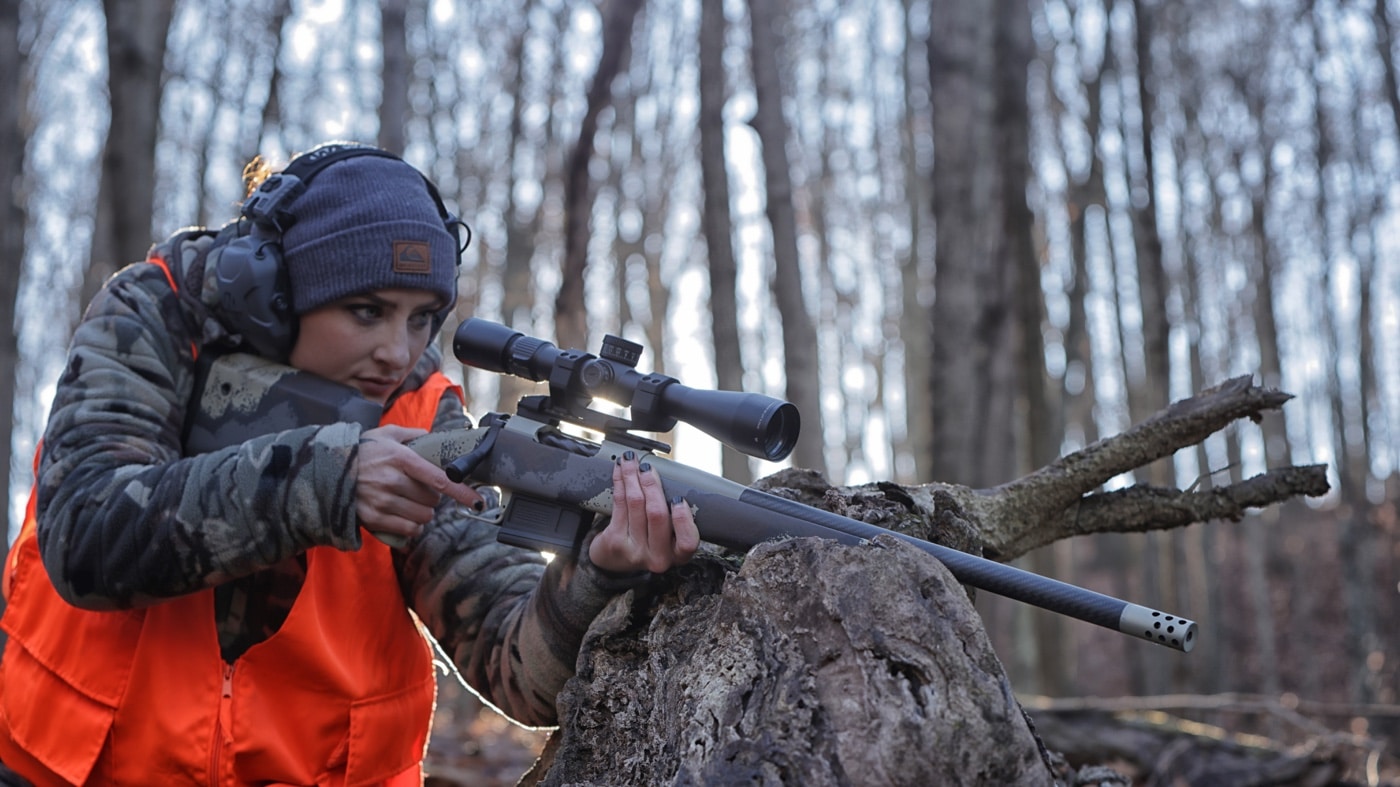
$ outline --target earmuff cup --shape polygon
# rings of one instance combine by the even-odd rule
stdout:
[[[279,243],[274,239],[263,237],[256,225],[249,234],[232,239],[221,251],[216,264],[215,279],[218,297],[216,308],[220,317],[229,329],[239,334],[252,351],[259,356],[275,360],[285,360],[294,342],[296,321],[292,312],[289,282]]]

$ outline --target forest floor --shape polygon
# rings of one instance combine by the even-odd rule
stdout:
[[[426,776],[425,787],[512,787],[531,768],[548,739],[549,731],[522,728],[480,701],[474,694],[451,678],[440,678],[438,703],[425,764]],[[1396,757],[1398,740],[1386,748],[1386,756],[1365,766],[1359,763],[1355,773],[1347,773],[1338,784],[1371,785],[1378,787],[1400,787],[1400,761]],[[1123,775],[1135,774],[1131,765],[1118,770]],[[1285,780],[1269,784],[1302,783]]]
[[[549,734],[548,730],[531,730],[519,726],[482,702],[473,694],[450,677],[440,677],[437,708],[425,766],[427,777],[425,787],[504,787],[515,784],[529,769],[541,751]]]

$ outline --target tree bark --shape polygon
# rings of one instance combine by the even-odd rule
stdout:
[[[561,725],[524,784],[1050,784],[1063,776],[1063,761],[1046,750],[1024,717],[966,590],[929,554],[882,535],[857,547],[819,539],[788,539],[757,545],[744,560],[712,552],[612,602],[591,628],[573,678],[560,696]],[[909,486],[881,483],[836,489],[812,472],[788,469],[757,484],[772,493],[959,549],[1010,559],[1050,542],[1081,533],[1167,529],[1206,519],[1239,518],[1245,508],[1327,491],[1324,467],[1281,468],[1247,482],[1206,493],[1149,487],[1098,493],[1105,480],[1194,444],[1241,418],[1255,419],[1290,398],[1241,378],[1174,405],[1117,437],[1101,441],[1009,484],[983,491],[946,484]]]
[[[866,547],[841,547],[806,538],[760,545],[733,575],[716,559],[683,570],[681,580],[657,600],[634,594],[614,603],[593,628],[580,660],[582,668],[560,698],[563,726],[526,784],[1053,784],[1052,776],[965,591],[936,559],[895,539],[882,537]],[[791,578],[802,577],[802,592],[795,593]]]

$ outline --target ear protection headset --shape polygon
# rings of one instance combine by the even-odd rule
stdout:
[[[246,234],[238,234],[227,241],[216,264],[215,276],[218,314],[228,328],[241,335],[246,344],[259,356],[284,361],[290,354],[297,328],[281,242],[282,234],[298,220],[292,208],[316,174],[332,164],[361,155],[400,158],[377,147],[352,143],[327,143],[293,158],[283,171],[270,175],[242,202],[240,224],[245,220],[251,225]],[[460,238],[458,227],[467,228],[467,239],[455,250],[458,267],[471,237],[470,228],[448,211],[435,185],[424,176],[425,185],[449,233]]]

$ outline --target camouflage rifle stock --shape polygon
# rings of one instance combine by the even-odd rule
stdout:
[[[184,440],[186,454],[194,456],[243,442],[251,438],[305,426],[349,422],[360,423],[366,430],[377,426],[384,410],[381,406],[361,396],[355,389],[300,370],[247,353],[231,353],[204,362],[196,384],[196,405],[186,422]]]
[[[313,374],[248,353],[231,353],[202,360],[196,383],[195,407],[191,410],[184,428],[184,447],[187,455],[194,456],[243,442],[254,437],[306,426],[346,422],[358,423],[366,430],[378,426],[383,413],[380,405],[365,398],[355,389]],[[390,546],[402,546],[406,541],[403,537],[375,532],[375,536]]]

